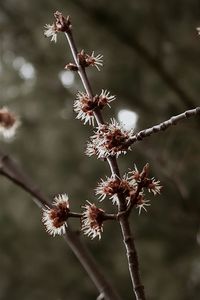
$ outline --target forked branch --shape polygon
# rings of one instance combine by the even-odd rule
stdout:
[[[94,259],[82,242],[79,235],[73,231],[68,227],[64,236],[64,239],[88,274],[92,281],[95,285],[99,292],[105,296],[105,299],[113,300],[120,300],[119,296],[108,280],[104,275]],[[6,177],[12,182],[24,190],[30,195],[31,195],[33,200],[37,205],[40,208],[52,207],[52,205],[48,198],[49,197],[44,196],[41,192],[36,186],[19,168],[12,158],[5,154],[0,153],[0,174]]]

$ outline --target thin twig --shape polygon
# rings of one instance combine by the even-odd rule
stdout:
[[[139,269],[138,257],[137,252],[135,247],[133,235],[131,231],[129,221],[126,215],[122,215],[119,221],[120,223],[124,243],[126,248],[126,252],[129,268],[131,278],[134,292],[137,300],[145,300],[144,286],[141,282],[141,279]],[[84,68],[79,64],[78,57],[78,52],[74,40],[72,33],[73,32],[65,32],[65,34],[69,44],[74,60],[78,69],[78,73],[81,79],[87,94],[93,99],[94,95],[91,86]],[[111,170],[113,176],[120,178],[120,173],[116,158],[117,157],[108,157],[107,160]],[[100,110],[96,108],[94,115],[98,125],[104,124],[103,118]],[[119,212],[126,210],[126,200],[122,194],[119,198]]]
[[[118,218],[119,217],[115,214],[106,213],[104,212],[102,216],[104,222],[105,221],[110,220],[115,220],[115,222]],[[83,217],[83,213],[71,212],[71,211],[67,214],[67,218],[77,218],[81,219]]]
[[[79,236],[68,227],[64,236],[64,238],[67,243],[88,274],[100,293],[104,294],[106,299],[113,300],[120,300],[120,298],[108,280],[107,280],[94,259],[82,242]],[[47,197],[42,194],[38,188],[28,178],[19,168],[13,160],[7,155],[0,153],[0,174],[4,176],[14,183],[20,187],[32,196],[33,196],[33,200],[37,205],[40,208],[52,207],[52,205]]]
[[[134,136],[127,141],[123,146],[126,145],[127,147],[137,142],[142,140],[147,137],[153,134],[158,133],[162,131],[164,131],[170,127],[170,126],[178,124],[179,122],[183,120],[194,116],[200,114],[200,107],[197,107],[197,108],[190,110],[185,111],[185,112],[178,115],[174,116],[167,120],[159,124],[154,126],[147,129],[142,130],[134,135]]]

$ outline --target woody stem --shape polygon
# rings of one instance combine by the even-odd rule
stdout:
[[[137,300],[146,300],[145,296],[144,287],[141,281],[139,266],[137,251],[135,245],[128,218],[126,215],[122,215],[119,220],[123,238],[123,241],[125,245],[130,275],[135,296]],[[93,91],[88,78],[84,67],[80,65],[78,58],[78,52],[74,40],[73,36],[71,31],[69,32],[64,32],[67,39],[75,62],[78,69],[78,73],[80,77],[86,92],[91,99],[93,99],[94,95]],[[117,160],[115,156],[111,156],[106,159],[109,165],[113,176],[120,178],[120,171],[118,165]],[[94,112],[95,119],[98,125],[104,124],[104,122],[101,111],[97,108]],[[119,198],[119,205],[118,209],[120,213],[121,212],[126,210],[126,202],[124,196],[121,195]]]

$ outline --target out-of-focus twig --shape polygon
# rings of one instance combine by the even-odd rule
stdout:
[[[104,295],[106,299],[113,300],[121,300],[117,293],[102,272],[94,259],[85,246],[82,242],[78,234],[74,232],[68,227],[64,236],[65,240],[75,255],[84,268],[95,285],[100,293]],[[14,183],[20,187],[32,196],[34,201],[40,209],[53,206],[47,197],[45,196],[41,192],[36,186],[28,177],[17,165],[12,158],[5,154],[0,153],[0,174],[4,176]]]

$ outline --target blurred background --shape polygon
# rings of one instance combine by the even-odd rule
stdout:
[[[199,105],[200,79],[200,39],[195,28],[200,26],[200,4],[199,0],[153,1],[137,0],[133,1],[77,0],[60,1],[46,0],[8,0],[0,2],[0,105],[7,106],[21,117],[22,124],[14,140],[6,141],[0,140],[0,150],[10,154],[48,196],[53,197],[59,193],[69,193],[73,210],[78,211],[85,200],[96,201],[94,190],[99,180],[109,174],[108,166],[103,162],[84,156],[86,141],[92,132],[90,126],[83,126],[75,117],[72,106],[76,92],[84,90],[77,75],[63,69],[65,64],[72,61],[71,54],[63,34],[58,35],[58,42],[55,44],[43,36],[43,25],[53,23],[53,12],[58,10],[71,15],[74,33],[78,48],[104,55],[104,66],[101,72],[93,68],[87,71],[95,92],[100,93],[102,88],[110,90],[117,98],[111,109],[105,108],[106,119],[114,116],[137,131],[163,121],[174,115]],[[119,159],[120,171],[125,172],[136,164],[140,169],[146,162],[150,163],[152,176],[159,179],[164,187],[161,195],[153,200],[148,212],[139,216],[135,209],[132,216],[143,279],[149,299],[175,300],[200,299],[200,203],[199,199],[200,161],[199,117],[194,117],[163,133],[155,135],[134,146],[133,151],[126,156]],[[46,234],[41,222],[41,212],[35,205],[30,196],[1,176],[0,186],[0,299],[41,300],[65,300],[96,299],[97,295],[96,289],[70,250],[61,238],[52,238]],[[84,237],[84,241],[119,291],[123,299],[132,299],[131,288],[126,259],[119,229],[116,224],[106,223],[101,242]],[[101,203],[102,207],[112,211],[110,200]],[[78,221],[73,228],[79,229]]]

